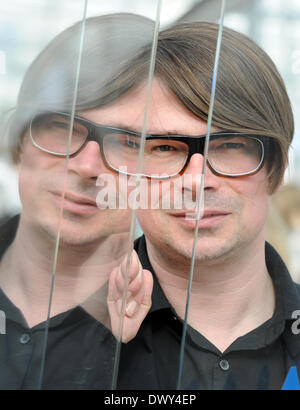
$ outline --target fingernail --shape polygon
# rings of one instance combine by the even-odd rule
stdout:
[[[126,308],[126,315],[130,317],[135,313],[137,306],[137,302],[136,304],[135,300],[131,300],[133,301],[129,302]]]

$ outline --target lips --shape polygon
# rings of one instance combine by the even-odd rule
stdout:
[[[97,206],[96,201],[90,198],[76,194],[72,192],[67,192],[64,194],[63,209],[74,213],[83,214],[87,214],[92,213],[99,210]],[[55,198],[59,200],[61,205],[62,196],[62,193],[60,192],[52,192]]]
[[[215,227],[224,222],[224,221],[230,213],[228,211],[212,209],[206,209],[203,214],[203,215],[198,221],[198,229],[210,228]],[[175,218],[181,224],[185,227],[193,229],[197,226],[197,214],[195,210],[190,211],[186,211],[174,212],[169,215]],[[201,216],[201,212],[200,215]]]
[[[96,206],[96,201],[86,197],[75,195],[77,194],[69,193],[65,193],[64,199],[67,200],[71,201],[75,203],[86,205],[89,205]]]
[[[228,211],[218,210],[212,210],[209,209],[205,210],[201,219],[206,218],[224,215],[228,215],[229,213]],[[197,214],[195,210],[190,210],[192,211],[184,210],[186,211],[174,212],[176,213],[171,213],[171,216],[178,217],[186,217],[197,218]],[[200,211],[200,215],[202,214]]]

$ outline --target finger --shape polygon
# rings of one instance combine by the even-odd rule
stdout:
[[[140,328],[142,323],[147,315],[150,309],[151,305],[151,298],[153,287],[153,280],[151,272],[144,270],[144,275],[145,279],[144,284],[145,289],[143,301],[135,307],[134,312],[131,316],[131,312],[127,310],[124,320],[124,324],[122,334],[122,342],[127,343],[135,337]]]
[[[133,250],[131,257],[130,264],[127,264],[127,257],[125,257],[120,266],[116,276],[116,285],[119,292],[126,292],[125,287],[128,287],[128,292],[135,293],[141,288],[142,284],[142,266],[139,260],[137,253]]]
[[[121,301],[124,296],[125,288],[124,289],[125,284],[123,284],[122,287],[120,283],[118,284],[119,271],[119,267],[117,267],[113,269],[109,278],[108,286],[107,303],[115,302],[120,299],[121,299]],[[126,293],[126,299],[129,299],[131,295],[131,292],[127,291]]]
[[[127,263],[127,254],[126,256],[123,260],[120,266],[120,272],[123,276],[123,278],[127,279],[129,283],[130,282],[138,275],[140,267],[140,263],[139,258],[135,250],[133,250],[131,254],[129,263]]]
[[[151,272],[147,270],[143,270],[143,285],[139,292],[135,296],[130,298],[127,302],[126,306],[125,313],[127,317],[133,317],[139,311],[143,312],[141,319],[142,321],[151,306],[152,297],[153,283],[153,278]]]
[[[126,305],[125,314],[127,317],[133,317],[133,316],[136,312],[138,310],[139,306],[138,302],[135,299],[131,299]]]
[[[138,294],[138,292],[142,291],[144,283],[144,274],[142,266],[139,261],[139,269],[138,273],[134,278],[128,285],[128,291],[134,296]]]
[[[143,298],[142,305],[149,309],[150,309],[152,303],[152,299],[153,285],[154,284],[153,277],[152,273],[148,270],[144,269],[143,271],[144,277],[144,293]]]
[[[119,294],[123,294],[124,290],[125,292],[125,287],[129,285],[128,284],[126,280],[125,276],[122,272],[122,269],[120,265],[117,269],[117,271],[115,277],[115,284],[116,288],[119,293]]]

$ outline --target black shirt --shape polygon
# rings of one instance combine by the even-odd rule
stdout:
[[[111,389],[112,376],[116,343],[109,330],[96,320],[80,307],[76,308],[50,318],[48,332],[46,321],[33,327],[29,328],[21,312],[6,296],[0,288],[0,310],[5,313],[6,329],[1,329],[4,334],[0,334],[0,389],[69,389],[73,390],[84,389]],[[17,216],[1,227],[0,240],[0,258],[13,240],[17,229],[19,217]],[[47,337],[45,362],[41,373],[46,335]]]
[[[300,309],[300,286],[293,282],[281,258],[270,245],[266,242],[266,262],[268,270],[273,281],[276,295],[276,303],[275,312],[272,318],[254,330],[237,339],[222,353],[208,340],[194,329],[188,326],[185,347],[185,351],[180,389],[281,389],[288,372],[292,365],[300,368],[300,327],[292,316],[293,312]],[[180,347],[182,332],[182,322],[173,310],[155,278],[152,307],[150,313],[142,325],[137,338],[122,349],[127,352],[130,357],[137,349],[137,342],[144,346],[144,354],[132,364],[131,371],[142,375],[147,369],[152,375],[152,386],[146,385],[142,378],[136,388],[175,389],[177,385]],[[141,237],[135,242],[135,247],[144,268],[154,272],[148,258],[145,239]],[[129,379],[122,386],[122,388],[133,388]],[[155,371],[148,363],[150,355],[153,359]]]
[[[110,332],[80,307],[75,308],[50,319],[45,363],[41,386],[40,377],[46,328],[46,323],[41,323],[29,329],[20,310],[0,290],[0,309],[6,314],[6,334],[0,334],[0,389],[109,389],[111,385],[116,343]],[[295,322],[291,313],[300,309],[299,287],[293,283],[281,259],[272,247],[266,243],[266,256],[267,266],[274,283],[276,294],[276,307],[274,316],[260,327],[237,339],[223,354],[198,332],[189,327],[186,340],[184,365],[181,389],[280,389],[290,367],[295,365],[300,367],[300,335],[292,332],[292,326]],[[175,389],[177,384],[180,344],[182,332],[182,322],[171,307],[154,275],[154,285],[152,306],[135,339],[126,345],[122,344],[118,383],[118,389]],[[14,239],[19,217],[15,217],[3,226],[0,233],[0,258]],[[145,239],[142,237],[136,241],[135,246],[143,266],[154,273],[147,255]]]

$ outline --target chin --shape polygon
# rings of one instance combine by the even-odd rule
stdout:
[[[54,222],[52,221],[47,223],[44,219],[41,223],[39,227],[42,231],[42,235],[43,239],[48,237],[49,241],[55,244],[59,233],[59,237],[60,245],[65,244],[77,246],[82,245],[89,244],[96,241],[97,239],[99,240],[103,233],[95,232],[95,225],[93,230],[84,227],[84,224],[69,222],[71,221],[64,220],[60,227],[58,221]]]
[[[217,241],[211,238],[199,237],[197,242],[195,258],[195,264],[201,264],[211,262],[219,263],[227,260],[231,258],[238,251],[239,245],[239,241],[235,239],[231,238],[231,241],[229,238],[221,242],[218,239]],[[193,244],[193,240],[189,240],[183,247],[182,244],[169,242],[168,245],[169,250],[173,248],[173,254],[174,251],[184,259],[186,265],[190,265],[191,263]],[[172,252],[171,250],[170,256]]]

